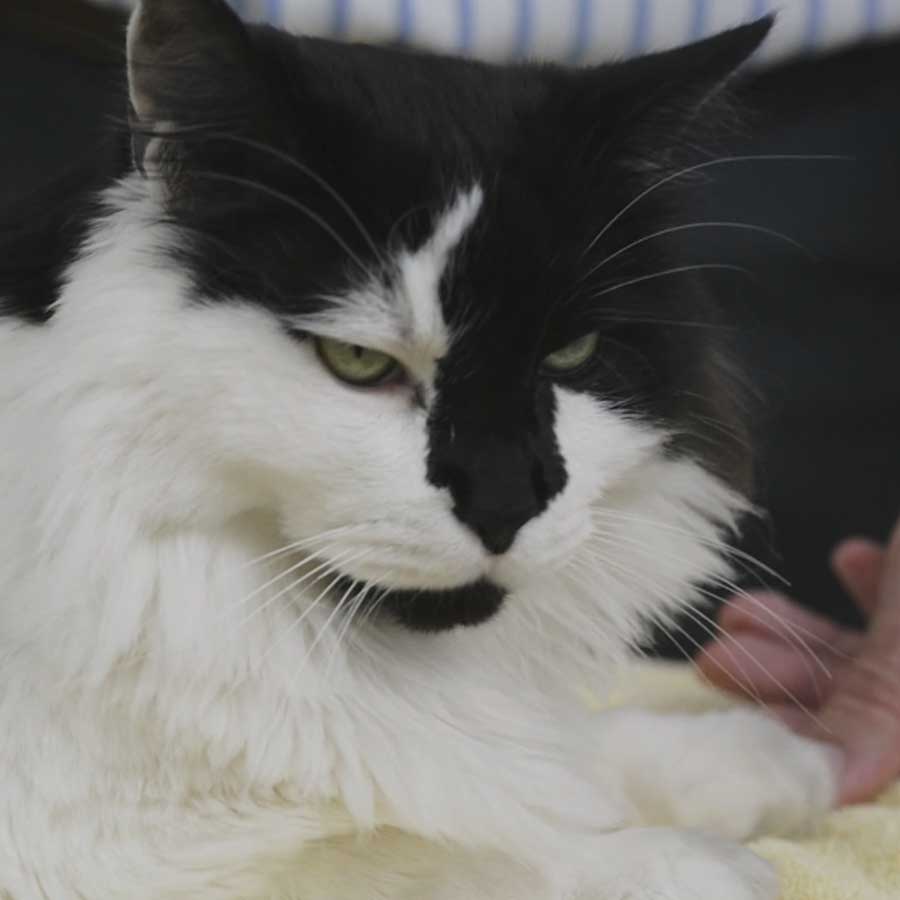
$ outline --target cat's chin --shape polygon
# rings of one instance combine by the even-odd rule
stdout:
[[[365,600],[362,607],[377,605],[376,615],[386,614],[408,629],[419,632],[439,632],[461,626],[477,626],[487,621],[499,612],[508,593],[505,589],[486,579],[482,579],[459,587],[439,590],[425,588],[412,590],[407,589],[370,591],[371,600]],[[345,578],[336,587],[343,595],[359,585],[350,578]]]

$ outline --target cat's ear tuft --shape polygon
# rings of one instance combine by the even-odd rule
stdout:
[[[237,86],[245,72],[248,51],[246,30],[240,20],[224,0],[141,0],[130,19],[127,40],[128,72],[130,101],[137,118],[144,123],[160,122],[184,124],[217,108],[219,98]]]
[[[693,88],[701,94],[714,91],[731,77],[761,46],[774,26],[775,16],[771,15],[753,22],[715,35],[705,40],[646,58],[661,76],[676,83],[680,81],[686,88]]]
[[[620,158],[630,161],[630,168],[644,173],[664,170],[677,161],[682,146],[695,146],[705,140],[716,142],[732,119],[733,109],[727,87],[733,75],[760,47],[773,27],[775,16],[770,16],[695,43],[616,64],[604,65],[576,73],[563,107],[566,129],[576,137],[574,143],[587,158],[606,159],[611,145],[620,147]],[[681,139],[690,134],[689,142]]]

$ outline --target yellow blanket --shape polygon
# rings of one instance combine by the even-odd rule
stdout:
[[[831,814],[814,835],[795,839],[765,838],[753,843],[753,849],[776,865],[782,874],[785,900],[900,900],[900,787],[899,783],[876,803],[839,810]],[[630,672],[613,698],[613,704],[630,703],[661,710],[700,711],[728,705],[730,701],[701,682],[688,667],[681,665],[648,664]]]

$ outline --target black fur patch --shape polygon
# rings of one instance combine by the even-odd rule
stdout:
[[[129,169],[127,142],[123,135],[114,135],[100,147],[89,170],[75,169],[57,178],[44,189],[20,201],[12,208],[0,210],[0,316],[12,315],[34,324],[46,322],[52,316],[53,306],[58,297],[65,271],[76,259],[93,220],[102,214],[98,193]]]
[[[363,608],[375,607],[375,615],[385,613],[404,626],[417,632],[437,632],[456,627],[470,627],[479,625],[490,619],[500,610],[506,593],[504,589],[486,580],[480,580],[457,588],[445,590],[405,590],[370,591],[372,599],[364,601]],[[345,577],[336,586],[333,592],[340,596],[350,592],[362,591],[365,586]]]

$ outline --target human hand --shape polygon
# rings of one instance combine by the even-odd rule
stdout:
[[[868,801],[900,775],[900,521],[886,547],[861,539],[846,540],[835,549],[830,562],[841,583],[867,618],[865,632],[850,630],[802,607],[782,593],[759,592],[731,597],[718,619],[723,634],[697,656],[697,664],[707,679],[721,688],[756,698],[795,730],[807,736],[837,744],[846,756],[839,793],[842,804]]]

